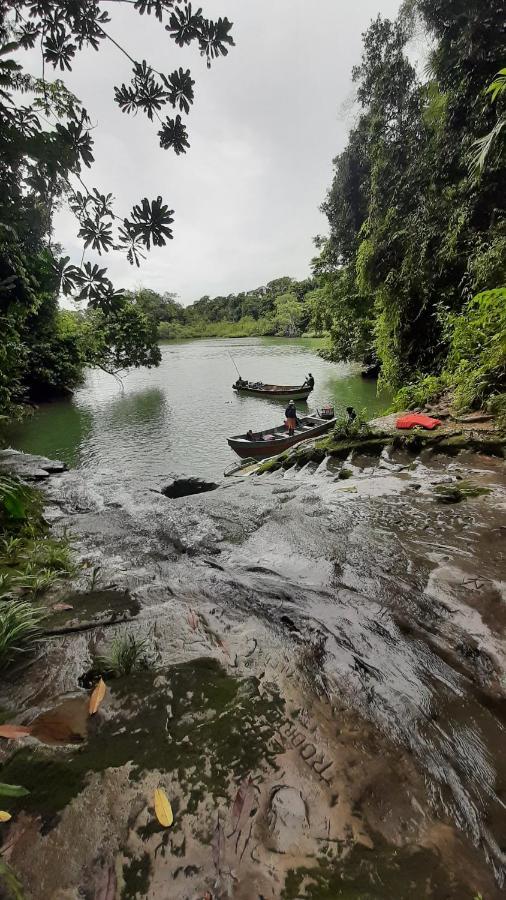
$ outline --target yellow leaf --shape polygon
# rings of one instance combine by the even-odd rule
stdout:
[[[98,683],[92,693],[90,698],[89,705],[89,711],[90,715],[94,715],[97,711],[106,694],[106,687],[105,683],[101,677]]]
[[[7,812],[3,811],[0,811],[0,822],[6,822],[10,820],[11,818],[11,814]]]
[[[155,813],[160,824],[165,827],[169,827],[173,822],[173,812],[169,801],[164,790],[159,788],[155,790],[154,800],[155,806]]]

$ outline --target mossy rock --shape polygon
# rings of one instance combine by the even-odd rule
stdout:
[[[433,489],[437,502],[449,504],[455,503],[459,503],[466,499],[488,494],[491,492],[489,488],[477,485],[468,481],[462,481],[446,484],[438,485]]]
[[[504,436],[476,438],[463,434],[441,439],[437,446],[437,450],[452,456],[458,455],[462,450],[468,450],[493,456],[504,458],[506,454],[506,439]]]
[[[341,480],[345,480],[350,478],[353,476],[353,472],[349,469],[343,467],[340,471],[337,477]]]
[[[336,441],[332,436],[318,443],[318,449],[324,450],[327,454],[334,458],[345,460],[352,451],[360,453],[374,453],[379,451],[391,442],[391,436],[380,433],[378,435],[362,438],[351,438]]]
[[[435,850],[418,846],[390,847],[378,833],[374,838],[374,852],[357,844],[348,853],[337,859],[321,856],[316,866],[289,869],[281,895],[282,900],[296,900],[303,896],[309,900],[387,900],[398,898],[405,900],[420,900],[422,896],[441,897],[471,897],[465,881],[461,882],[458,874],[449,873],[446,866]]]
[[[285,452],[266,460],[260,464],[256,472],[258,475],[270,472],[274,472],[277,471],[283,467],[285,463],[292,459],[289,452],[285,450]],[[290,461],[289,465],[291,465]]]

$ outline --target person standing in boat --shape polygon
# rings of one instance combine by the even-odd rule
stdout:
[[[295,405],[293,401],[290,401],[285,411],[286,422],[285,423],[289,436],[293,436],[297,425],[297,413]]]

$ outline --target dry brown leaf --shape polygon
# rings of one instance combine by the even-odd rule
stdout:
[[[106,687],[105,683],[101,677],[99,681],[94,689],[90,697],[89,706],[89,714],[94,715],[97,711],[105,696],[106,692]]]
[[[5,811],[0,811],[0,823],[9,821],[11,818],[11,814]]]
[[[170,827],[173,822],[173,812],[170,803],[164,790],[160,788],[155,790],[154,799],[155,810],[156,816],[160,824],[165,827]]]
[[[16,725],[9,724],[0,725],[0,737],[3,737],[7,739],[17,739],[25,736],[31,734],[31,727]]]
[[[74,607],[70,604],[62,603],[57,603],[52,606],[52,610],[56,612],[73,610]]]

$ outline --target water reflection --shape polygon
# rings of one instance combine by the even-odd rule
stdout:
[[[22,421],[11,426],[2,436],[2,444],[27,452],[39,453],[53,459],[60,459],[71,467],[79,467],[85,453],[85,449],[94,425],[94,418],[91,411],[78,406],[70,400],[63,400],[40,407],[31,415]]]
[[[102,423],[116,429],[124,427],[133,430],[139,428],[152,428],[161,426],[167,412],[167,405],[165,396],[160,388],[152,388],[129,395],[124,393],[118,398],[113,398],[101,411]]]
[[[16,448],[62,459],[70,465],[124,480],[130,478],[150,484],[154,478],[172,473],[185,473],[213,479],[219,477],[235,458],[227,446],[226,437],[252,429],[256,430],[283,422],[285,401],[235,395],[231,387],[237,377],[233,360],[244,378],[276,383],[301,383],[311,370],[317,383],[308,403],[296,403],[302,414],[332,402],[339,412],[349,405],[373,415],[383,412],[389,404],[389,395],[377,396],[375,384],[360,378],[358,366],[326,362],[317,355],[319,341],[247,338],[161,344],[162,358],[160,368],[132,370],[120,387],[116,380],[100,371],[90,372],[83,388],[77,391],[72,403],[55,403],[40,409],[31,421],[9,430],[8,439]]]

